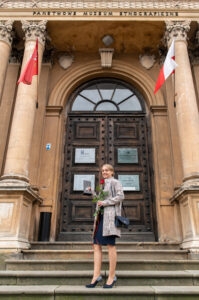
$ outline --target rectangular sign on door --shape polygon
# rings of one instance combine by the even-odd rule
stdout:
[[[132,175],[128,174],[130,175],[118,175],[118,179],[121,183],[123,187],[123,190],[126,191],[140,191],[139,176],[139,175],[135,174],[137,175]]]
[[[123,163],[127,164],[132,163],[138,163],[138,149],[136,148],[118,148],[118,163]]]
[[[75,163],[95,163],[95,148],[76,148],[75,151]]]
[[[84,189],[84,183],[83,183],[86,179],[86,181],[90,181],[91,183],[91,187],[94,191],[95,187],[95,175],[80,174],[76,174],[74,175],[74,179],[73,190],[76,191],[83,191]]]

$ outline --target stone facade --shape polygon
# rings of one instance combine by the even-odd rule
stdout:
[[[56,240],[60,216],[60,198],[64,149],[65,132],[64,128],[69,110],[69,100],[72,93],[83,83],[95,78],[108,77],[121,79],[136,87],[143,96],[146,104],[146,113],[151,123],[151,141],[153,160],[154,197],[157,228],[157,240],[166,242],[173,241],[181,242],[183,247],[199,252],[199,157],[198,153],[199,145],[198,93],[199,85],[197,63],[191,64],[187,50],[197,53],[197,37],[199,9],[197,1],[146,1],[105,1],[101,2],[89,1],[53,2],[31,1],[3,1],[0,10],[0,61],[1,65],[0,76],[0,115],[1,119],[0,130],[2,134],[0,149],[0,166],[1,170],[0,187],[0,248],[28,248],[31,241],[38,239],[39,219],[39,212],[52,212],[50,241]],[[173,38],[175,41],[175,58],[178,65],[174,76],[169,78],[157,94],[152,93],[161,67],[161,59],[159,50],[163,49],[164,55]],[[34,76],[31,86],[21,84],[16,86],[21,66],[22,70],[34,50],[36,38],[39,38],[39,76]],[[111,50],[112,62],[105,69],[99,54],[99,49],[104,49],[101,39],[106,33],[115,36]],[[13,48],[19,52],[24,47],[23,64],[9,62],[9,57]],[[59,66],[59,58],[62,54],[71,59],[66,69]],[[20,2],[20,12],[14,16]],[[52,146],[48,152],[46,146],[49,142]],[[60,7],[60,15],[55,12]],[[146,59],[140,63],[141,57]],[[11,22],[9,16],[12,12]]]

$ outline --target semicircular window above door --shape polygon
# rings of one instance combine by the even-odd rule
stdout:
[[[101,79],[97,82],[88,84],[80,90],[73,101],[71,110],[72,112],[79,111],[91,111],[95,112],[106,111],[116,112],[129,111],[139,112],[143,111],[143,106],[136,93],[130,88],[124,84],[118,81],[113,80],[109,81]]]

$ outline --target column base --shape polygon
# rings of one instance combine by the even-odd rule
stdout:
[[[176,201],[179,203],[182,228],[183,238],[181,245],[182,248],[190,250],[190,252],[198,252],[199,254],[199,182],[194,181],[194,184],[189,181],[189,185],[188,182],[184,183],[183,184],[175,193],[171,200],[171,202],[175,202]]]
[[[37,202],[37,205],[41,204],[41,198],[31,188],[25,184],[19,184],[19,182],[15,182],[15,184],[6,184],[2,181],[0,184],[0,249],[26,249],[30,247],[29,237],[30,235],[30,229],[32,217],[32,208]]]
[[[8,239],[7,237],[0,237],[0,249],[5,249],[3,250],[10,249],[8,250],[14,249],[12,250],[21,249],[28,249],[30,248],[30,244],[27,240],[23,240],[17,239],[16,240],[13,238]]]
[[[5,175],[1,176],[0,180],[0,184],[2,182],[7,183],[11,183],[15,184],[17,182],[23,184],[23,183],[25,184],[26,182],[26,186],[28,184],[29,186],[29,179],[26,177],[21,175],[15,174],[13,175]]]
[[[199,253],[199,237],[194,237],[194,239],[192,238],[188,239],[184,239],[182,243],[181,242],[181,247],[184,249],[190,249],[195,252]]]
[[[194,173],[189,176],[185,177],[184,176],[182,187],[194,187],[198,186],[199,188],[199,173]]]

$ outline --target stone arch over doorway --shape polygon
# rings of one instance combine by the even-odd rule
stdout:
[[[71,94],[78,86],[87,81],[94,78],[101,77],[112,77],[120,79],[125,81],[136,87],[145,98],[148,109],[152,106],[164,106],[165,102],[163,96],[160,91],[157,97],[153,93],[155,85],[155,81],[140,69],[132,65],[115,60],[113,66],[111,70],[105,70],[101,68],[98,61],[94,61],[90,63],[85,66],[85,64],[79,65],[70,69],[58,82],[53,89],[49,99],[48,106],[60,106],[65,107],[69,98]]]
[[[153,165],[156,200],[156,206],[158,225],[158,234],[161,240],[161,235],[165,236],[165,226],[164,217],[168,214],[164,214],[163,209],[160,210],[161,202],[168,205],[165,210],[173,211],[169,204],[169,200],[168,185],[170,190],[173,190],[172,177],[172,167],[170,163],[165,164],[164,162],[167,161],[171,162],[172,158],[170,136],[167,109],[162,92],[158,93],[158,96],[154,96],[153,92],[155,84],[155,81],[151,78],[142,70],[132,65],[115,60],[111,70],[102,70],[98,61],[89,62],[86,66],[83,62],[82,65],[74,66],[66,72],[66,73],[57,83],[53,89],[49,98],[48,105],[48,109],[53,111],[53,108],[67,108],[62,111],[67,111],[68,99],[75,89],[85,82],[95,78],[104,77],[114,78],[123,80],[132,85],[142,94],[146,102],[146,106],[147,114],[151,116],[151,141],[153,152]],[[60,186],[60,175],[63,162],[60,158],[63,151],[63,126],[59,126],[58,137],[59,145],[57,145],[57,160],[55,166],[55,179],[57,182],[56,187]],[[51,236],[52,240],[55,239],[56,235],[57,220],[59,216],[59,209],[57,205],[60,190],[56,188],[53,196],[55,200],[54,205],[52,219]],[[165,144],[167,144],[169,150],[167,154],[160,152],[165,149]],[[65,113],[60,115],[62,124],[64,123]],[[164,141],[161,138],[163,130],[165,134]],[[165,188],[167,185],[167,191]]]

